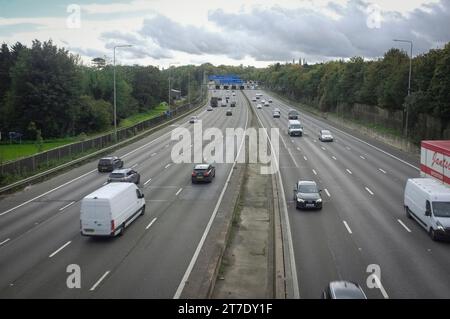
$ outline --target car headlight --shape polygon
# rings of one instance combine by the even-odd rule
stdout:
[[[436,227],[437,225],[437,230],[444,231],[445,231],[445,229],[442,224],[438,221],[437,220]]]
[[[320,198],[316,200],[316,203],[321,203],[322,201],[322,199]]]
[[[305,201],[301,198],[297,197],[297,201],[299,202],[303,202]]]

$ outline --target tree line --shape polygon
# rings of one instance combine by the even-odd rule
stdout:
[[[333,61],[311,65],[303,65],[291,63],[283,64],[277,63],[263,69],[255,69],[246,76],[257,80],[267,87],[293,98],[316,107],[325,112],[334,112],[339,104],[352,105],[356,103],[374,105],[391,111],[404,110],[408,106],[409,114],[409,127],[414,127],[419,114],[427,114],[440,119],[443,123],[443,130],[450,122],[450,42],[441,49],[433,49],[426,53],[415,56],[412,61],[411,93],[408,97],[409,55],[404,51],[393,48],[386,52],[383,57],[376,60],[367,61],[360,57],[354,57],[346,61]]]

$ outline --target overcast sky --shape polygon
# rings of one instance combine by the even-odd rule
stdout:
[[[440,48],[450,40],[450,0],[340,0],[336,1],[318,0],[225,0],[192,1],[166,0],[69,0],[13,0],[0,0],[0,41],[11,45],[18,41],[30,45],[33,39],[46,40],[51,39],[59,46],[63,46],[73,53],[78,54],[88,63],[94,57],[112,57],[113,46],[121,44],[132,44],[131,48],[117,48],[117,62],[123,64],[157,65],[164,68],[170,65],[199,64],[203,63],[264,66],[274,63],[303,59],[310,63],[355,56],[362,56],[369,59],[379,57],[392,46],[409,50],[409,45],[393,42],[394,38],[406,39],[414,41],[414,55],[425,52],[432,48]]]

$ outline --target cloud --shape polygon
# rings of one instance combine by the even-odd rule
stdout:
[[[400,45],[391,41],[395,38],[411,39],[414,43],[415,53],[421,53],[426,51],[440,43],[450,41],[450,1],[444,0],[440,2],[426,5],[404,14],[394,11],[383,11],[375,5],[359,0],[350,0],[345,4],[329,3],[325,10],[317,10],[310,8],[287,9],[280,6],[274,6],[261,8],[255,7],[251,10],[232,13],[219,9],[209,11],[208,21],[213,24],[216,30],[190,25],[183,25],[162,15],[157,15],[144,21],[143,26],[139,33],[142,37],[151,39],[162,48],[197,55],[211,54],[225,56],[236,60],[249,56],[258,61],[283,61],[301,57],[316,61],[350,57],[358,55],[370,58],[380,57],[389,48]]]

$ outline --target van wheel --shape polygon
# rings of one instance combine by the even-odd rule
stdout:
[[[125,231],[125,224],[124,224],[120,227],[120,231],[118,235],[119,236],[123,236],[123,235]]]
[[[437,241],[437,237],[435,232],[433,228],[430,228],[430,236],[433,241]]]
[[[409,211],[409,208],[407,207],[405,207],[406,217],[410,219],[412,219],[412,217]]]
[[[145,213],[145,204],[142,208],[140,215],[143,216]]]

